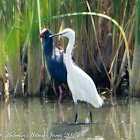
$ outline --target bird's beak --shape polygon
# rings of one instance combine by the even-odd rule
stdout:
[[[39,36],[39,38],[43,38],[44,36],[44,34],[42,32]]]
[[[51,35],[48,37],[52,37],[61,35],[59,32],[58,34]]]
[[[60,34],[60,36],[66,33],[67,32],[63,32],[56,34],[48,36],[50,37],[59,36]]]

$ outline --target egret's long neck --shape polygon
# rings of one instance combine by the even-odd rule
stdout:
[[[68,68],[72,63],[72,52],[75,42],[75,35],[74,35],[70,37],[69,40],[66,51],[66,64]]]

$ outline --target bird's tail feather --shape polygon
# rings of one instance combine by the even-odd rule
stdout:
[[[89,102],[91,104],[96,108],[98,108],[102,107],[102,106],[104,102],[102,98],[97,94],[97,95],[96,99],[92,100],[91,98]]]

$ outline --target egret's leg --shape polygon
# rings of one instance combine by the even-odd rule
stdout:
[[[91,110],[90,105],[91,104],[87,103],[88,105],[90,118],[90,119],[92,123],[92,114]]]
[[[78,115],[77,112],[77,101],[75,104],[75,123],[77,120]]]
[[[63,91],[60,84],[59,86],[59,97],[58,102],[61,103],[63,94]]]

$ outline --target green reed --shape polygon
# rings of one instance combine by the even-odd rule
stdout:
[[[131,78],[131,68],[133,77],[138,65],[134,63],[139,58],[136,54],[136,49],[135,51],[134,60],[132,57],[133,52],[133,48],[137,48],[135,43],[135,47],[130,47],[134,45],[132,43],[135,38],[132,34],[134,29],[134,22],[135,12],[138,8],[136,7],[134,11],[135,4],[133,0],[125,1],[121,1],[113,0],[112,2],[108,1],[104,2],[98,1],[93,1],[79,0],[77,1],[73,0],[69,1],[59,0],[46,0],[42,1],[38,0],[28,1],[22,1],[18,2],[15,0],[11,1],[5,0],[5,2],[0,1],[0,34],[0,50],[1,48],[0,57],[0,77],[5,78],[5,65],[8,71],[10,83],[10,91],[15,90],[16,96],[18,92],[21,93],[21,86],[23,79],[27,79],[27,92],[31,94],[35,94],[39,92],[40,88],[40,68],[42,64],[45,64],[45,59],[43,51],[42,43],[38,37],[39,34],[42,27],[46,27],[52,31],[52,33],[56,33],[63,29],[68,27],[73,28],[76,32],[76,48],[73,53],[76,63],[87,72],[90,71],[91,75],[95,75],[96,71],[101,71],[100,65],[104,65],[104,69],[106,69],[106,73],[110,71],[110,82],[114,90],[117,86],[121,77],[124,66],[122,65],[124,60],[128,63],[129,77],[129,85],[131,90],[132,88],[132,84],[135,78]],[[109,59],[105,58],[104,53],[102,50],[105,45],[105,39],[108,34],[112,34],[112,48],[110,48],[112,51]],[[63,39],[57,40],[57,37],[54,41],[56,46],[61,44],[65,51],[67,42]],[[87,2],[89,3],[89,7],[91,8],[91,12],[88,12]],[[92,20],[94,20],[94,25],[95,31],[93,31],[93,24]],[[24,71],[25,66],[27,70],[26,76]],[[102,62],[100,62],[101,57],[103,57]],[[48,83],[49,78],[45,79]],[[97,44],[99,45],[97,50]],[[133,68],[131,66],[133,62]],[[137,89],[139,82],[137,87],[133,89]],[[95,33],[96,32],[96,39],[95,37]],[[98,53],[101,52],[101,55]],[[131,55],[128,54],[131,52]],[[137,32],[135,36],[137,36]],[[119,78],[117,78],[119,74]],[[17,87],[16,91],[15,87]]]

